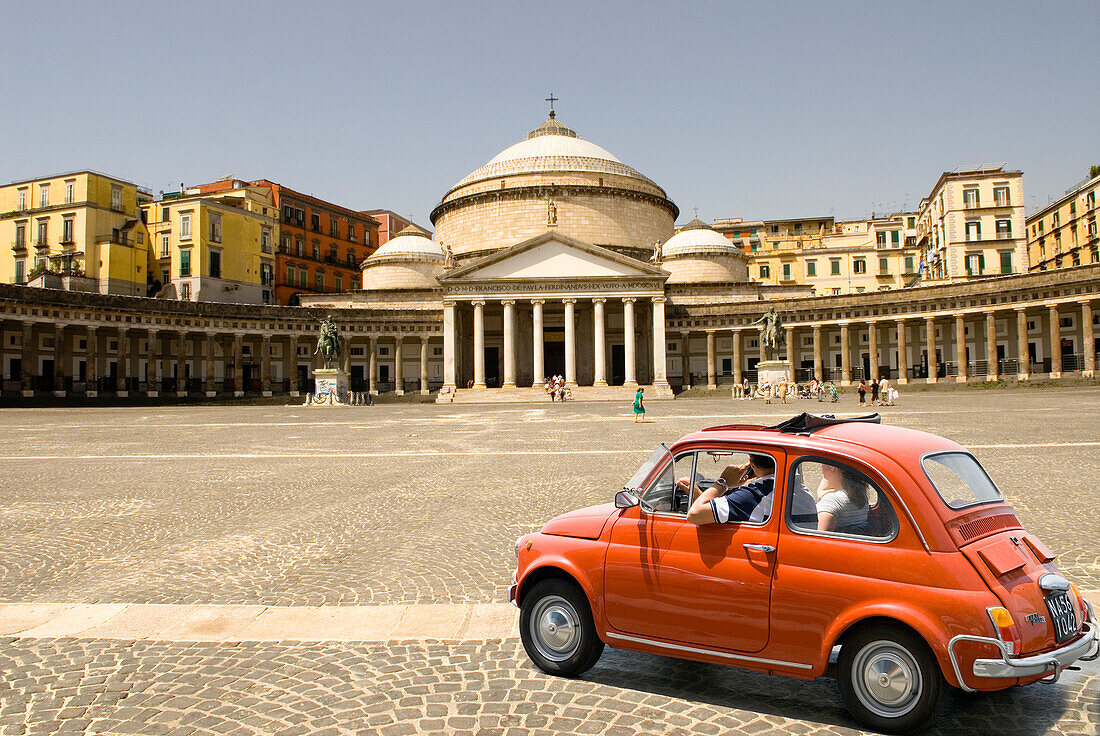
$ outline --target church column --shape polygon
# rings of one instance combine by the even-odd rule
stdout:
[[[652,297],[653,308],[654,381],[654,385],[668,388],[668,384],[666,372],[666,345],[665,322],[665,308],[666,296]]]
[[[636,367],[636,333],[634,308],[635,298],[626,296],[623,300],[624,310],[624,361],[625,385],[630,387],[637,386]]]
[[[290,396],[295,397],[300,396],[300,388],[298,384],[298,357],[297,355],[298,341],[297,335],[291,335],[289,339],[288,351],[289,353],[289,365],[288,369],[289,387]]]
[[[576,387],[576,351],[575,328],[575,309],[576,299],[564,299],[565,345],[565,366],[566,374],[565,378],[567,386]]]
[[[708,390],[715,390],[717,386],[716,349],[715,340],[715,329],[706,329],[707,349],[707,369],[708,373],[707,386]]]
[[[243,375],[243,334],[235,334],[233,337],[233,345],[232,349],[234,370],[234,397],[244,397],[247,388],[244,384]]]
[[[271,365],[270,354],[271,336],[268,332],[262,335],[261,350],[262,350],[261,367],[261,392],[263,397],[269,397],[272,395],[271,386]],[[345,354],[350,354],[350,349],[346,349]],[[212,362],[213,357],[212,355],[208,358]]]
[[[987,365],[986,380],[993,381],[999,380],[999,365],[997,353],[996,322],[995,312],[989,310],[986,314],[986,349]]]
[[[1017,317],[1017,352],[1018,372],[1017,376],[1018,380],[1028,380],[1030,375],[1028,333],[1028,327],[1025,307],[1016,309]]]
[[[533,343],[533,383],[535,387],[542,386],[545,382],[544,349],[544,331],[543,310],[544,300],[535,298],[532,302],[532,319],[533,329],[532,333]]]
[[[22,393],[24,397],[33,397],[34,391],[35,377],[37,373],[36,367],[37,359],[37,346],[34,341],[34,323],[25,321],[22,325],[21,346],[21,373]]]
[[[594,386],[607,386],[606,371],[606,348],[605,315],[604,307],[606,299],[602,297],[593,298],[594,316]]]
[[[900,319],[896,321],[896,327],[898,350],[898,377],[897,381],[899,385],[904,385],[908,383],[908,356],[906,326],[905,320]]]
[[[788,367],[788,381],[792,384],[796,382],[796,369],[797,357],[795,353],[796,349],[796,341],[793,327],[788,327],[785,332],[786,351]]]
[[[743,379],[742,360],[742,339],[741,330],[735,329],[733,333],[733,375],[735,384],[740,385]]]
[[[869,334],[869,369],[870,375],[866,377],[870,380],[877,381],[879,376],[879,361],[878,338],[878,326],[876,322],[869,322],[867,326]]]
[[[98,362],[98,335],[96,327],[90,325],[87,329],[86,346],[85,393],[86,397],[96,397],[98,394],[98,374],[97,370]]]
[[[394,358],[395,362],[394,379],[394,389],[396,395],[404,395],[403,352],[403,335],[397,334],[394,339]]]
[[[429,348],[430,335],[421,335],[420,360],[420,391],[421,395],[427,395],[429,392],[429,372],[428,368]]]
[[[205,340],[205,351],[206,357],[204,387],[204,392],[206,397],[211,398],[216,397],[217,393],[216,384],[216,336],[211,333],[207,333]]]
[[[1048,378],[1060,378],[1062,371],[1062,358],[1060,332],[1060,317],[1057,305],[1049,305],[1048,309],[1050,334],[1051,370]]]
[[[472,301],[474,311],[473,315],[474,321],[474,389],[485,389],[485,375],[484,326],[484,311],[485,300]]]
[[[957,371],[956,382],[961,383],[966,382],[968,377],[967,370],[965,319],[964,315],[960,313],[955,315],[955,339]]]
[[[453,391],[456,387],[456,351],[455,328],[455,317],[456,305],[454,301],[446,300],[442,303],[444,309],[443,320],[444,386],[443,391]]]
[[[1096,356],[1092,309],[1091,302],[1087,301],[1081,302],[1081,315],[1083,334],[1084,362],[1083,377],[1093,377],[1095,373]]]
[[[515,378],[516,374],[515,357],[515,300],[502,300],[503,310],[503,377],[502,388],[515,388],[516,384]]]
[[[815,379],[820,382],[824,380],[823,366],[822,329],[820,325],[814,325],[812,334],[813,344],[813,374]]]
[[[684,389],[688,389],[692,388],[692,378],[690,368],[690,352],[689,348],[690,342],[690,333],[687,331],[681,331],[681,381]]]
[[[146,394],[151,398],[155,398],[159,396],[159,350],[158,333],[154,328],[147,329],[147,372],[146,379],[147,389]]]
[[[370,353],[368,362],[369,378],[369,393],[375,395],[379,395],[379,377],[378,354],[377,338],[374,334],[369,337],[369,349]]]
[[[846,322],[841,324],[841,344],[840,348],[841,354],[841,379],[843,385],[851,385],[852,381],[851,373],[850,352],[849,340],[850,336],[850,330],[849,323]]]
[[[54,373],[53,377],[54,395],[63,398],[66,394],[65,386],[67,373],[66,364],[70,358],[65,341],[65,324],[56,324],[54,330]]]
[[[176,389],[178,397],[183,397],[187,395],[186,374],[186,333],[181,331],[176,333],[177,337],[176,372]]]
[[[938,377],[938,363],[936,351],[935,336],[935,323],[933,317],[925,317],[925,338],[928,370],[927,383],[932,384],[937,383]]]
[[[128,329],[124,327],[118,327],[118,334],[117,370],[116,379],[116,395],[122,399],[128,396],[129,361],[129,343],[130,339]]]

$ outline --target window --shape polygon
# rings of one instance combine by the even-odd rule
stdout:
[[[180,251],[180,258],[179,277],[191,276],[191,251],[188,249],[184,249]]]
[[[783,263],[783,280],[791,280],[792,276],[791,275],[791,264],[787,263]]]
[[[307,284],[308,274],[308,270],[305,268],[299,268],[298,275],[299,285],[301,288],[305,288]]]
[[[354,267],[357,265],[357,261],[354,249],[349,248],[346,255],[346,262],[349,267]]]
[[[348,235],[346,239],[352,242],[356,242],[356,232],[355,223],[352,221],[347,221],[347,229]]]
[[[888,258],[882,256],[879,260],[879,274],[885,275],[889,273]]]
[[[64,201],[67,205],[73,203],[74,199],[74,194],[75,182],[72,180],[67,180],[64,185]]]
[[[914,256],[905,256],[905,273],[914,273]]]
[[[770,266],[767,264],[761,264],[759,267],[759,278],[770,278]]]
[[[111,187],[111,207],[113,210],[120,211],[122,210],[122,189],[120,185],[112,184]]]
[[[18,190],[18,210],[22,211],[27,209],[27,188],[22,188]]]
[[[807,276],[810,277],[816,276],[816,261],[806,261]]]
[[[270,228],[266,227],[261,228],[260,246],[261,252],[268,253],[272,252],[271,239],[272,233]]]
[[[984,254],[967,254],[966,259],[966,269],[968,275],[982,275],[984,268]]]
[[[954,452],[925,456],[921,462],[926,474],[944,503],[952,509],[957,509],[973,505],[1004,500],[1002,495],[977,460],[967,454]]]
[[[320,247],[318,242],[314,242],[312,248],[312,256],[314,260],[320,260]]]
[[[211,250],[209,253],[209,275],[213,278],[221,278],[220,257],[221,255],[219,251]]]
[[[37,237],[36,248],[48,248],[48,226],[49,222],[48,218],[45,218],[37,220]]]
[[[221,215],[216,213],[210,213],[209,218],[209,240],[212,242],[221,242],[222,228]]]
[[[289,205],[283,205],[283,217],[284,223],[289,224],[293,222],[294,216],[294,212],[293,208]]]
[[[21,249],[26,247],[26,223],[20,222],[16,224],[14,249]]]
[[[40,184],[40,198],[39,207],[45,207],[49,206],[49,192],[50,186],[47,182],[47,184]]]
[[[304,242],[302,238],[297,238],[295,245],[295,254],[299,257],[304,257]]]
[[[192,221],[192,213],[183,213],[180,217],[180,239],[191,239],[192,235],[192,231],[191,227]]]
[[[881,540],[894,538],[898,530],[898,519],[890,501],[866,475],[848,464],[835,461],[806,458],[795,463],[790,472],[788,486],[791,490],[785,514],[787,526],[794,531],[831,534]],[[809,505],[799,506],[799,498],[810,498]]]
[[[830,275],[840,275],[841,271],[841,263],[839,258],[831,258],[830,261]]]
[[[295,266],[291,264],[287,264],[286,271],[286,279],[285,283],[289,286],[294,286],[296,283],[296,270]]]
[[[265,262],[266,263],[261,263],[260,273],[261,281],[261,285],[271,285],[274,281],[273,265]]]
[[[771,226],[771,233],[774,234],[779,234],[780,230],[779,226],[778,225],[775,225]]]
[[[907,217],[907,229],[916,229],[916,217]]]
[[[25,262],[22,258],[15,261],[15,270],[14,283],[21,284],[26,281],[25,274]]]
[[[1011,220],[1007,219],[998,219],[996,222],[996,234],[998,239],[1012,239],[1012,233]]]
[[[898,247],[900,244],[900,231],[895,230],[891,232],[891,242],[893,247]]]
[[[1052,214],[1051,221],[1051,228],[1052,230],[1060,226],[1060,214],[1057,210]]]
[[[161,207],[161,222],[169,222],[170,218],[170,208],[166,207]]]
[[[170,282],[170,269],[162,269],[161,274],[161,281],[162,285]]]
[[[882,248],[886,247],[886,231],[880,231],[876,233],[876,243],[877,247]]]
[[[1011,202],[1010,197],[1010,191],[1008,185],[996,185],[993,190],[994,196],[994,202],[997,207],[1002,207],[1009,206]]]
[[[315,290],[319,292],[323,292],[325,288],[325,276],[324,271],[318,270],[315,275]]]
[[[980,221],[973,220],[975,221],[968,221],[965,223],[966,233],[966,241],[977,241],[981,239],[981,225]]]
[[[183,282],[180,286],[180,296],[181,300],[187,301],[191,301],[191,286],[190,282]]]
[[[667,463],[661,473],[646,487],[638,489],[639,497],[653,513],[685,516],[694,498],[723,478],[731,487],[739,486],[738,470],[749,463],[749,454],[721,449],[702,450],[680,454],[672,463],[668,462],[668,450],[662,446],[657,450],[628,483],[628,487],[636,488],[643,482],[653,467]],[[769,467],[774,468],[775,460],[768,455],[757,455],[754,464],[761,467],[761,477],[747,481],[742,489],[718,498],[712,505],[712,512],[719,523],[731,523],[762,524],[770,518],[775,476],[766,472]]]
[[[168,257],[170,253],[170,237],[166,234],[162,234],[160,237],[160,252],[159,254],[161,258]]]
[[[963,193],[964,205],[965,208],[969,209],[978,207],[980,203],[979,196],[979,192],[977,188],[966,188]]]
[[[335,217],[330,216],[330,237],[338,237],[338,223]]]
[[[338,293],[343,292],[343,278],[341,273],[335,273],[334,276],[334,291]]]
[[[320,232],[320,215],[317,213],[311,213],[311,224],[312,230],[316,232]]]
[[[862,258],[858,258],[853,260],[853,273],[858,274],[862,274],[866,273],[866,260]]]
[[[335,263],[337,262],[338,254],[337,247],[335,244],[331,244],[329,250],[329,255],[328,257],[330,262]]]
[[[61,244],[72,244],[74,241],[74,231],[75,227],[74,216],[68,215],[63,217],[62,224]]]

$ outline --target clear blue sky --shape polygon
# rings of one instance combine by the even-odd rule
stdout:
[[[0,180],[6,182],[74,169],[97,169],[159,190],[223,177],[268,178],[356,209],[389,208],[429,226],[428,215],[448,187],[545,120],[551,90],[561,121],[656,181],[681,208],[680,224],[698,207],[700,218],[857,217],[916,204],[944,170],[996,161],[1022,170],[1029,211],[1079,181],[1100,158],[1100,87],[1096,83],[1100,6],[1095,0],[1056,2],[572,2],[547,3],[161,2],[5,3],[0,81]]]

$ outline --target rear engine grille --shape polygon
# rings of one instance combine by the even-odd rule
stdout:
[[[956,522],[955,526],[964,543],[1006,529],[1023,527],[1015,514],[1010,511],[1006,511],[990,516],[985,516],[962,523]]]

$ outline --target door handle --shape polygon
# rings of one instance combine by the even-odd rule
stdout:
[[[744,549],[752,551],[758,551],[767,553],[775,551],[775,547],[771,545],[746,543],[742,545]]]

